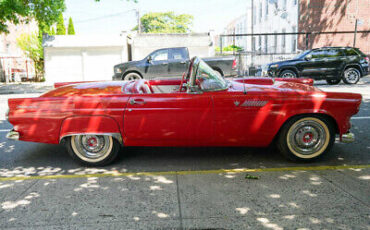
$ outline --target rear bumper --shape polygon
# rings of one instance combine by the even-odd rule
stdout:
[[[19,140],[20,135],[19,132],[17,132],[13,130],[12,130],[8,132],[6,136],[7,139],[14,140]]]
[[[355,141],[355,135],[351,132],[350,131],[346,133],[341,136],[341,142],[346,143],[351,143]]]

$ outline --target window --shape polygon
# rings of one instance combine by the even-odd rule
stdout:
[[[262,37],[260,34],[259,39],[259,45],[258,50],[261,51],[262,51]]]
[[[326,51],[324,50],[314,50],[311,54],[313,59],[324,58],[326,57]]]
[[[267,53],[268,51],[268,37],[266,34],[264,37],[264,52]]]
[[[286,35],[284,34],[282,36],[282,52],[284,53],[285,52],[286,44]],[[283,33],[286,33],[286,29],[283,29],[282,32]]]
[[[256,50],[255,43],[255,37],[252,37],[252,51],[255,51]]]
[[[287,8],[287,0],[283,0],[283,10],[286,10]]]
[[[339,49],[329,49],[327,50],[326,51],[326,57],[338,57],[343,56],[342,51]]]
[[[355,50],[353,49],[345,49],[345,55],[348,56],[357,56],[357,54]]]
[[[274,53],[277,53],[277,43],[278,45],[277,37],[276,33],[278,32],[274,31],[275,35],[274,36]]]
[[[296,52],[297,42],[297,35],[293,35],[293,37],[292,41],[293,39],[292,44],[292,52]],[[296,32],[296,26],[293,26],[292,28],[292,32]]]
[[[256,16],[257,12],[256,7],[254,7],[253,10],[252,15],[253,13],[253,19],[252,17],[253,23],[254,26],[256,24],[256,20],[257,14]]]
[[[163,49],[165,50],[159,50],[153,53],[152,54],[151,56],[153,61],[157,61],[168,60],[168,49]]]
[[[172,52],[171,59],[179,60],[183,59],[187,59],[187,55],[186,50],[185,48],[175,48],[177,49],[172,49]]]
[[[260,2],[259,13],[259,21],[261,24],[262,20],[262,2]]]
[[[294,5],[297,5],[297,0],[292,0],[294,1]]]
[[[269,5],[268,0],[266,0],[265,3],[265,20],[267,20],[268,16]]]

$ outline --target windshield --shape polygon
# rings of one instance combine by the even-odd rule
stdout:
[[[302,58],[312,50],[307,50],[305,51],[304,52],[300,54],[293,58],[296,59],[301,59]]]
[[[194,59],[193,57],[193,65],[192,72],[190,76],[190,85],[194,87],[194,86],[198,85],[202,91],[215,91],[227,89],[229,83],[218,74],[202,60],[199,58],[195,57]]]

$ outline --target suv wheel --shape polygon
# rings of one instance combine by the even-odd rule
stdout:
[[[281,78],[297,78],[297,74],[293,71],[291,70],[285,70],[281,72],[279,76]]]
[[[361,74],[359,70],[355,68],[349,68],[345,70],[343,74],[343,79],[344,83],[349,84],[355,84],[360,80]]]
[[[341,79],[328,79],[326,80],[329,85],[335,85],[340,83]]]
[[[124,80],[131,80],[129,81],[133,80],[137,80],[142,79],[140,75],[134,72],[132,72],[127,74],[126,74],[123,79]]]

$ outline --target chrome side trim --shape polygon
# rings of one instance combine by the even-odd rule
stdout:
[[[17,132],[13,130],[12,130],[8,132],[6,136],[7,139],[14,140],[19,140],[20,135],[19,132]]]
[[[351,143],[355,141],[355,135],[353,133],[349,132],[348,132],[344,134],[343,134],[341,138],[341,142],[346,143]]]
[[[76,135],[102,135],[111,136],[117,140],[121,145],[123,145],[123,141],[122,137],[120,133],[73,133],[75,134],[71,134],[65,135],[60,137],[60,138],[59,142],[60,144],[63,139],[63,138]]]

